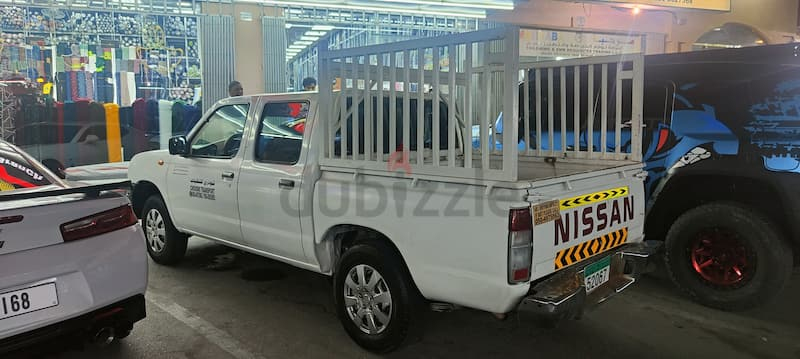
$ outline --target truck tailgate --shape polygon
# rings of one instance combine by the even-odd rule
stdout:
[[[643,230],[645,205],[643,183],[645,173],[641,164],[630,164],[599,171],[595,171],[566,176],[546,181],[534,181],[529,192],[528,200],[531,204],[534,224],[533,239],[533,266],[532,281],[561,269],[566,268],[591,258],[599,258],[608,251],[627,243],[634,243],[643,241]]]

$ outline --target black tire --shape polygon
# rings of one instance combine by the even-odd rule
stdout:
[[[180,232],[175,228],[164,203],[163,199],[158,195],[151,195],[144,203],[141,216],[142,220],[142,225],[145,232],[147,250],[151,258],[157,263],[164,265],[173,265],[179,263],[183,258],[187,249],[188,236]],[[147,216],[154,216],[156,213],[162,220],[164,226],[159,226],[156,222],[156,228],[163,228],[164,236],[162,245],[157,245],[153,244],[153,235],[158,236],[157,232],[151,230],[150,223],[151,219]]]
[[[340,260],[334,276],[334,293],[338,316],[345,330],[354,341],[363,348],[374,353],[381,354],[391,352],[397,349],[405,342],[412,332],[417,335],[422,329],[417,321],[420,317],[422,298],[412,281],[404,264],[394,250],[382,243],[377,242],[368,244],[357,244],[347,250]],[[366,333],[351,319],[345,299],[345,284],[349,273],[361,265],[367,266],[378,272],[383,279],[375,285],[380,289],[388,289],[392,301],[388,323],[382,331],[374,334]],[[365,267],[365,278],[372,278],[375,272],[369,273],[369,269]],[[382,326],[379,318],[373,315],[375,323]]]
[[[777,226],[762,214],[745,206],[736,203],[714,202],[691,209],[677,219],[668,232],[665,245],[665,264],[671,280],[695,301],[705,306],[726,311],[744,311],[767,303],[783,290],[791,275],[793,267],[792,249],[782,237]],[[709,257],[707,253],[716,253]]]

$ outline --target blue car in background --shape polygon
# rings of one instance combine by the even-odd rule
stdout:
[[[767,303],[778,295],[788,282],[794,268],[800,261],[800,101],[800,47],[788,44],[645,56],[644,125],[642,154],[648,176],[646,182],[647,215],[645,228],[647,240],[665,241],[664,265],[674,283],[692,298],[703,305],[730,311],[746,310]],[[554,121],[552,147],[556,150],[589,147],[586,114],[579,114],[579,136],[576,144],[572,112],[568,110],[567,128],[561,129],[560,121]],[[547,113],[547,99],[542,97],[541,106],[536,106],[531,87],[530,114],[523,111],[524,84],[520,86],[519,150],[538,149],[537,143],[525,144],[524,121],[528,121],[531,143],[536,139],[536,110]],[[630,124],[622,123],[619,129],[621,152],[630,151]],[[490,132],[495,132],[495,148],[502,148],[502,117],[501,113]],[[608,152],[615,151],[616,129],[609,123],[605,145]],[[591,135],[593,149],[599,153],[603,135],[597,122]],[[541,122],[542,150],[550,150],[550,129]],[[478,149],[480,128],[472,127],[472,147]],[[556,119],[561,118],[559,106],[555,104]],[[563,83],[573,84],[571,77]],[[530,87],[535,79],[532,71]],[[562,144],[562,129],[566,140]],[[571,109],[572,103],[562,108]]]

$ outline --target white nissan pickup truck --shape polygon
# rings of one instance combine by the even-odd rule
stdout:
[[[131,161],[128,175],[134,185],[132,201],[144,225],[150,256],[160,264],[176,264],[184,256],[188,236],[197,236],[333,277],[335,304],[344,329],[362,348],[379,353],[396,349],[415,325],[417,309],[431,303],[474,308],[499,315],[528,310],[547,317],[572,318],[633,284],[656,248],[643,244],[643,165],[641,161],[642,57],[637,55],[581,59],[543,63],[524,63],[519,59],[519,29],[512,27],[333,51],[322,43],[319,58],[320,92],[257,95],[229,98],[216,103],[188,135],[170,139],[169,150],[138,153]],[[505,132],[495,131],[494,121],[502,116]],[[517,128],[516,123],[535,123],[535,128]],[[517,121],[531,115],[536,121]]]

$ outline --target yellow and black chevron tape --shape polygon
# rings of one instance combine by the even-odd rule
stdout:
[[[628,228],[626,227],[621,229],[588,241],[571,247],[558,252],[555,259],[555,269],[557,270],[568,266],[622,245],[627,241],[628,233]]]
[[[629,194],[629,189],[627,186],[621,187],[588,194],[565,199],[560,201],[560,210],[567,210],[583,206],[588,204],[600,202],[611,199],[625,196]]]

